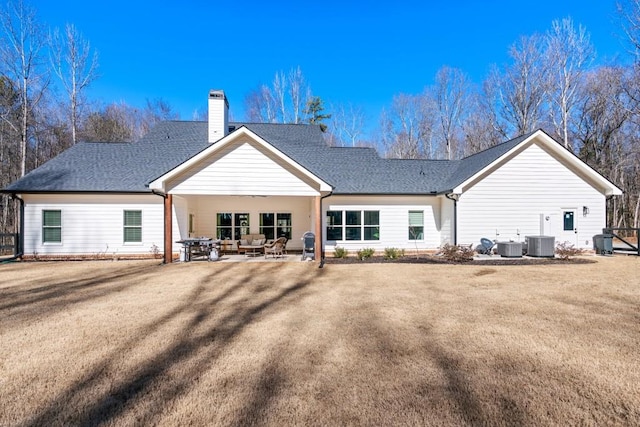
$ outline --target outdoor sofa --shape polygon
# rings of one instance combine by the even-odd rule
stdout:
[[[264,246],[266,242],[265,234],[247,234],[241,236],[240,240],[237,242],[238,254],[247,253],[247,252],[254,253],[264,253]]]

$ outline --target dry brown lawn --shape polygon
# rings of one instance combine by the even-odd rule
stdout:
[[[321,269],[311,263],[227,264],[199,262],[161,266],[157,261],[18,263],[0,265],[0,425],[569,425],[640,425],[640,258],[618,256],[602,258],[591,264],[522,266],[432,265],[328,265]]]

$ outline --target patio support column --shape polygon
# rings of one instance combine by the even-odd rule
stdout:
[[[167,194],[164,198],[164,264],[172,263],[173,256],[172,251],[172,194]]]
[[[316,218],[314,230],[315,236],[315,246],[314,251],[315,257],[315,261],[321,262],[322,254],[322,223],[321,200],[321,196],[315,196],[315,218]]]

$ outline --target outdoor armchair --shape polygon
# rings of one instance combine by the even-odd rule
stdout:
[[[274,241],[265,245],[264,250],[265,257],[266,259],[268,254],[272,254],[276,258],[279,256],[283,256],[287,240],[286,237],[280,237]]]

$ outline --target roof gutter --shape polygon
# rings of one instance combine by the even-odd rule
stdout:
[[[14,261],[19,258],[23,258],[24,252],[24,200],[15,193],[11,193],[11,198],[14,200],[18,200],[20,204],[19,227],[17,251],[12,257],[3,260],[2,263]]]
[[[453,243],[456,247],[457,245],[457,210],[457,203],[459,198],[459,194],[453,193],[445,193],[445,197],[448,199],[453,201],[453,206],[454,210],[453,217]]]
[[[154,195],[156,195],[164,198],[165,200],[167,197],[168,196],[164,193],[157,190],[151,190],[151,193]]]

